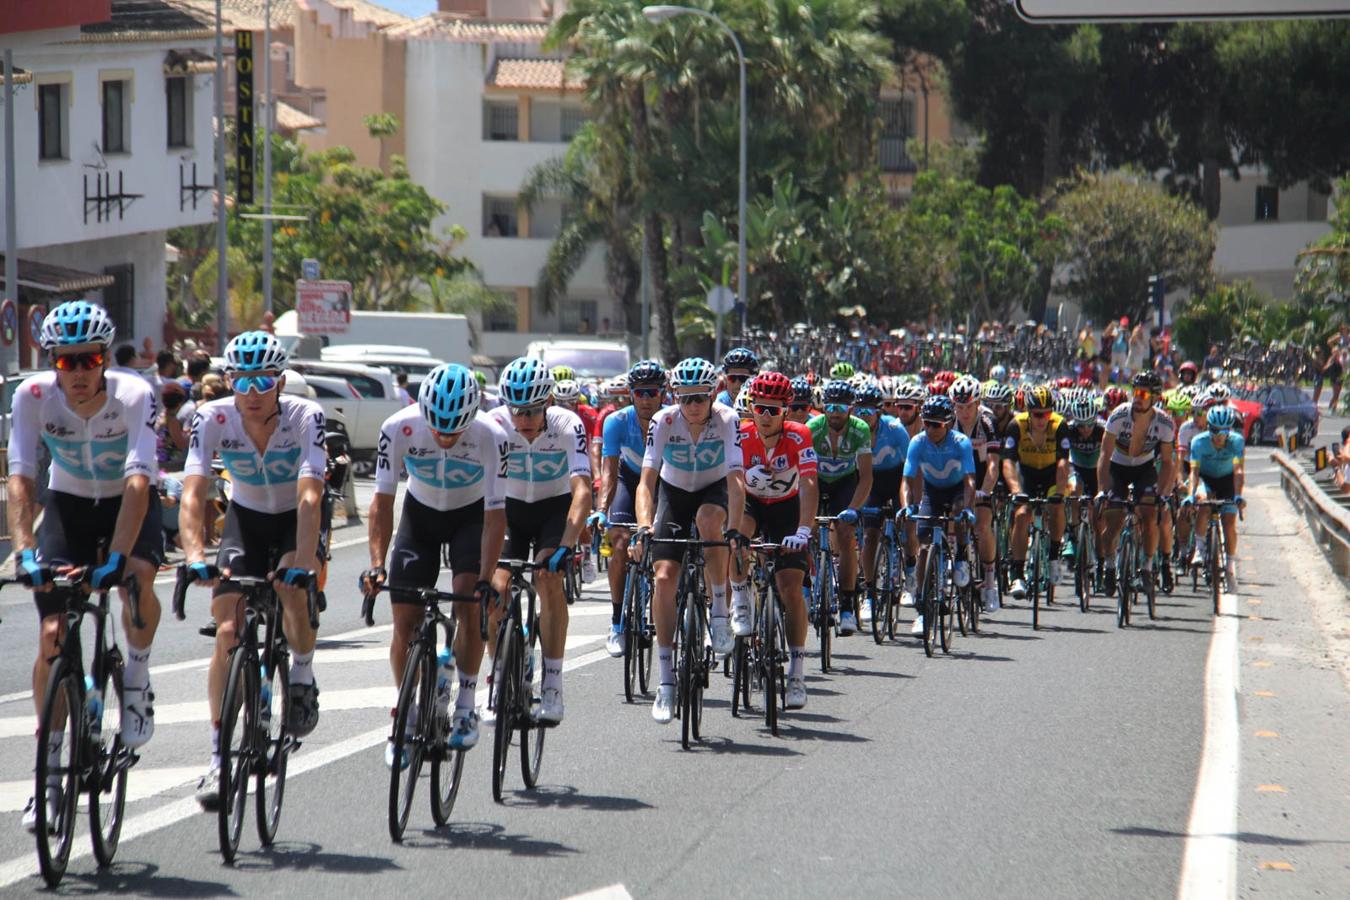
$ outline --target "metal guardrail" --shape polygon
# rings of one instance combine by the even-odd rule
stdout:
[[[1324,551],[1337,575],[1350,578],[1350,495],[1331,494],[1316,476],[1312,460],[1294,456],[1282,450],[1275,450],[1270,457],[1280,468],[1281,486],[1293,505],[1301,512],[1308,523],[1318,544]],[[1334,488],[1335,482],[1327,482]]]

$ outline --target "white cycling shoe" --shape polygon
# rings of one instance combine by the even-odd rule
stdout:
[[[753,619],[750,606],[747,602],[743,604],[733,604],[731,609],[730,620],[731,631],[735,637],[749,637],[753,631]]]
[[[806,707],[807,695],[803,677],[788,677],[786,686],[785,709],[790,710],[798,710]]]
[[[856,633],[858,629],[857,619],[855,613],[851,611],[843,611],[840,615],[838,625],[838,632],[840,636],[850,636]]]
[[[904,576],[904,580],[901,598],[901,607],[913,607],[916,601],[917,587],[917,577],[915,573],[909,573]]]
[[[982,588],[984,607],[984,613],[993,613],[999,611],[1000,607],[999,597],[997,588],[991,585]]]
[[[728,618],[724,616],[712,616],[709,621],[709,630],[711,643],[713,651],[720,656],[728,654],[734,649],[734,638],[732,634]]]
[[[1061,576],[1061,564],[1058,559],[1052,559],[1049,563],[1049,579],[1051,584],[1057,584]]]
[[[911,627],[911,635],[922,635],[924,631],[924,623],[923,616],[919,615],[915,619]]]
[[[613,625],[606,639],[606,649],[610,656],[615,658],[622,657],[624,653],[624,635],[621,625]]]
[[[971,578],[969,564],[963,560],[957,562],[954,569],[954,579],[955,583],[958,588],[963,588],[969,585]]]
[[[479,717],[475,709],[456,709],[451,720],[451,730],[448,742],[449,748],[457,750],[468,750],[476,746],[479,736]]]
[[[1027,596],[1027,588],[1025,580],[1019,576],[1012,581],[1009,592],[1014,599],[1021,600]]]
[[[49,834],[54,834],[57,830],[62,797],[62,787],[55,785],[48,785],[45,790],[46,812],[46,827]],[[22,824],[25,830],[30,833],[35,833],[37,829],[37,801],[35,797],[30,797],[23,813]]]
[[[564,717],[564,704],[561,690],[557,688],[545,688],[542,693],[541,700],[535,716],[536,721],[555,725],[561,723]]]
[[[663,684],[658,686],[652,709],[652,717],[657,723],[666,724],[671,723],[674,713],[675,691],[675,684]]]

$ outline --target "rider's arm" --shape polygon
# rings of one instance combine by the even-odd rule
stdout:
[[[597,510],[607,513],[612,502],[618,481],[618,471],[620,464],[619,456],[604,456],[601,465],[602,478],[600,491],[597,501]]]
[[[870,451],[865,454],[861,453],[857,456],[856,461],[858,473],[858,482],[853,496],[850,503],[850,508],[857,510],[864,506],[871,491],[873,479],[872,458]]]
[[[1108,492],[1112,486],[1110,475],[1110,459],[1114,452],[1117,443],[1115,434],[1108,430],[1103,435],[1102,445],[1097,464],[1098,486],[1100,492]]]
[[[393,421],[402,414],[397,412],[383,423],[378,441],[375,471],[375,489],[368,512],[368,538],[371,568],[384,568],[393,528],[394,504],[399,481],[403,472],[402,429]],[[496,472],[498,468],[494,461],[492,472]]]
[[[157,398],[149,386],[143,384],[133,399],[129,400],[127,410],[128,448],[123,471],[125,483],[122,501],[108,549],[110,553],[129,555],[136,542],[149,504],[152,480],[158,473],[156,425],[159,411]]]
[[[1158,445],[1158,453],[1161,460],[1161,467],[1158,488],[1159,496],[1164,497],[1170,494],[1175,483],[1176,465],[1175,444],[1171,442],[1163,442]]]
[[[571,477],[571,502],[560,546],[569,547],[575,545],[591,508],[592,487],[589,473],[573,473]]]
[[[963,479],[964,494],[963,499],[963,509],[973,509],[975,505],[976,495],[974,475],[968,474]]]
[[[122,499],[113,534],[108,546],[109,553],[118,553],[128,557],[141,530],[142,522],[148,508],[151,487],[149,478],[144,475],[134,475],[126,479]]]
[[[813,528],[815,514],[818,508],[819,498],[819,492],[816,474],[803,474],[800,479],[799,488],[799,527]]]
[[[1017,452],[1017,447],[1020,440],[1020,427],[1014,422],[1009,424],[1009,429],[1002,451],[1003,458],[1002,462],[1004,479],[1007,483],[1010,493],[1015,494],[1021,493],[1020,472],[1020,463]]]
[[[293,567],[313,571],[318,570],[318,551],[322,504],[327,458],[325,440],[325,418],[322,408],[310,401],[310,408],[302,418],[299,439],[303,457],[298,471],[297,490],[298,494],[296,547]]]
[[[1056,444],[1056,481],[1060,497],[1068,496],[1068,490],[1070,467],[1070,450],[1069,427],[1066,422],[1062,422],[1054,437]]]
[[[481,415],[478,420],[486,425],[492,437],[482,443],[480,462],[484,472],[483,492],[484,512],[484,527],[480,545],[480,567],[479,580],[491,582],[495,574],[497,563],[500,558],[507,526],[505,503],[507,452],[508,443],[505,431],[490,418]]]
[[[7,519],[15,550],[27,550],[37,547],[33,529],[36,495],[36,486],[33,478],[23,475],[11,474],[7,480],[8,501],[7,506]]]
[[[639,527],[651,527],[654,520],[655,505],[654,496],[656,491],[658,479],[658,469],[648,466],[644,466],[640,479],[638,490],[635,499],[635,518]]]
[[[204,536],[205,506],[209,482],[205,476],[187,473],[184,478],[179,515],[180,527],[179,531],[180,539],[185,555],[185,561],[189,564],[203,561],[205,557],[204,544]]]
[[[727,529],[740,531],[745,507],[745,487],[744,470],[736,469],[729,472],[727,476],[728,496]]]
[[[37,394],[21,385],[14,393],[11,412],[11,429],[8,442],[8,504],[7,519],[16,550],[33,549],[36,545],[33,527],[35,512],[38,445],[40,429],[38,422],[40,387]]]
[[[370,564],[372,568],[383,568],[392,536],[395,498],[393,494],[376,492],[373,496],[368,512],[368,537]]]

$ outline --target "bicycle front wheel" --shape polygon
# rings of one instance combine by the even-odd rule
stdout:
[[[926,655],[930,658],[934,656],[936,647],[939,640],[938,632],[939,626],[940,567],[936,547],[929,550],[928,561],[925,570],[920,607],[923,617],[923,644]]]
[[[287,764],[291,737],[286,725],[289,718],[289,661],[284,654],[277,653],[268,673],[260,672],[258,677],[267,679],[268,694],[265,701],[260,693],[260,713],[257,740],[261,752],[255,786],[257,828],[259,838],[263,846],[269,846],[275,839],[281,814],[284,795]]]
[[[257,659],[247,652],[242,644],[233,653],[223,697],[219,744],[221,758],[220,779],[220,802],[217,818],[220,851],[226,863],[232,863],[237,854],[247,802],[249,776],[253,773],[255,721],[259,688]]]
[[[876,557],[876,573],[872,583],[872,611],[870,628],[875,643],[881,645],[885,638],[885,618],[889,603],[887,598],[890,585],[890,554],[884,539],[879,542]]]
[[[1075,545],[1075,589],[1079,600],[1080,612],[1085,613],[1089,612],[1092,582],[1092,566],[1095,554],[1092,549],[1092,534],[1090,525],[1086,522],[1081,522],[1077,530]]]
[[[1210,528],[1210,532],[1207,562],[1208,567],[1213,610],[1215,616],[1220,615],[1220,605],[1221,585],[1220,581],[1222,560],[1223,554],[1220,550],[1221,538],[1221,529]]]
[[[426,655],[426,648],[421,642],[410,645],[394,713],[393,730],[389,739],[393,752],[394,764],[390,769],[388,808],[388,823],[392,840],[399,843],[403,837],[424,758],[424,744],[419,735],[409,731],[418,731],[432,723],[418,723],[414,729],[408,728],[420,710],[419,685],[425,676],[423,660]]]
[[[692,631],[691,620],[694,615],[690,599],[686,598],[680,607],[678,688],[681,725],[681,745],[686,751],[690,748],[693,724],[692,696],[694,687],[693,659],[695,652],[701,652],[701,647],[696,651],[692,643]]]
[[[512,733],[516,725],[518,700],[516,695],[523,677],[523,664],[520,658],[521,650],[520,644],[522,636],[517,628],[507,624],[503,628],[498,643],[498,663],[494,673],[493,702],[495,713],[493,751],[492,790],[494,801],[502,803],[505,773],[509,760]]]
[[[35,776],[36,841],[41,872],[48,887],[56,887],[64,877],[72,847],[79,788],[81,784],[81,744],[85,739],[83,701],[79,672],[62,656],[52,664],[39,722]],[[55,820],[50,819],[47,799],[48,789],[60,792],[59,802],[55,806]],[[53,734],[60,742],[59,748],[51,748]]]
[[[123,747],[120,740],[120,717],[122,705],[123,681],[122,661],[115,650],[106,657],[110,670],[103,692],[104,711],[99,738],[90,737],[92,771],[89,780],[89,812],[93,852],[101,868],[111,865],[119,843],[124,811],[128,770],[134,759],[130,751]]]
[[[644,577],[638,589],[638,604],[639,614],[637,620],[638,625],[637,638],[638,658],[637,669],[639,690],[644,696],[649,693],[651,670],[654,653],[654,627],[651,619],[650,596],[650,582]]]
[[[520,714],[520,761],[522,777],[527,790],[536,787],[541,769],[546,728],[535,724],[532,714],[536,700],[540,698],[542,691],[536,691],[533,683],[527,680],[522,672],[519,704]],[[530,622],[529,634],[523,645],[528,659],[538,659],[539,630],[537,620]],[[542,679],[544,668],[541,661],[537,667],[538,677]]]
[[[623,639],[624,692],[626,702],[633,702],[638,679],[639,657],[639,629],[637,595],[637,577],[635,569],[630,567],[626,575],[622,610],[623,620]]]
[[[448,736],[437,727],[422,730],[424,734],[429,734],[436,743],[431,752],[431,806],[433,819],[438,826],[445,826],[448,822],[460,788],[464,755],[464,751],[449,749],[445,742]],[[429,712],[434,712],[436,706],[433,698],[427,693]]]

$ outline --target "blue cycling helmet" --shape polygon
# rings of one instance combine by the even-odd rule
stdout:
[[[822,389],[822,404],[845,404],[852,405],[854,401],[854,389],[844,380],[832,380],[825,383]]]
[[[666,380],[666,373],[664,367],[655,360],[642,360],[632,366],[627,374],[627,382],[629,387],[644,386],[651,386],[664,387]]]
[[[1231,430],[1236,423],[1236,416],[1232,407],[1227,405],[1215,405],[1210,408],[1207,414],[1207,424],[1209,428],[1220,430]]]
[[[670,375],[670,383],[672,388],[704,387],[710,389],[715,386],[717,379],[716,369],[709,361],[698,357],[692,357],[683,360],[672,369]]]
[[[418,394],[418,406],[423,417],[434,431],[444,434],[457,434],[467,429],[474,419],[480,404],[480,394],[478,382],[470,370],[460,364],[442,364],[431,371],[422,382]]]
[[[882,402],[882,391],[880,385],[874,381],[870,381],[855,390],[855,404],[859,406],[874,407],[879,407]]]
[[[954,404],[950,398],[944,395],[933,395],[924,401],[921,411],[921,418],[925,421],[939,421],[947,423],[954,421],[955,415]]]
[[[793,393],[793,402],[800,403],[809,403],[812,398],[812,386],[809,380],[804,376],[797,376],[791,380],[791,385]]]
[[[989,376],[991,380],[998,382],[1002,384],[1006,382],[1008,377],[1008,373],[1005,366],[999,364],[992,367],[989,372]]]
[[[531,357],[522,357],[514,360],[503,370],[499,385],[499,393],[502,400],[509,406],[526,407],[545,403],[553,392],[555,385],[554,376],[542,360]]]
[[[51,310],[43,320],[40,331],[40,343],[43,349],[50,350],[60,346],[68,346],[92,343],[110,345],[115,337],[115,327],[106,310],[101,306],[85,300],[62,303]]]
[[[228,372],[258,372],[269,371],[280,372],[287,367],[289,360],[289,353],[276,336],[265,331],[250,331],[239,334],[229,342],[225,349],[225,367]]]
[[[757,356],[752,350],[742,347],[730,349],[723,357],[723,370],[738,369],[746,369],[753,373],[758,371],[760,364]]]

